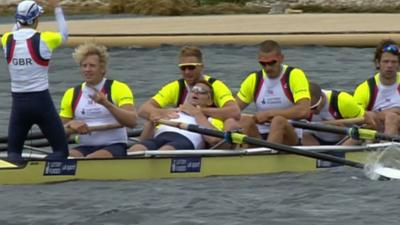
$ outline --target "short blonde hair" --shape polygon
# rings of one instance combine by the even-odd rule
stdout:
[[[87,56],[92,55],[96,55],[99,57],[100,65],[104,70],[105,71],[107,71],[108,57],[109,56],[106,47],[102,45],[98,45],[94,43],[87,43],[80,45],[77,47],[72,55],[77,64],[81,65],[81,63]]]
[[[202,54],[201,49],[195,46],[185,46],[181,48],[179,57],[181,58],[184,57],[195,57],[200,61],[198,62],[202,62]]]

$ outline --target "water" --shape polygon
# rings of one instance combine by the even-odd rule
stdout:
[[[366,180],[357,169],[340,168],[322,172],[308,173],[289,173],[257,176],[217,177],[197,179],[178,179],[126,182],[72,182],[59,184],[26,186],[0,186],[0,197],[2,201],[0,208],[0,224],[5,225],[30,224],[56,224],[61,225],[94,224],[145,224],[149,225],[160,224],[176,225],[199,224],[267,224],[276,225],[297,224],[301,225],[316,224],[334,225],[341,224],[363,225],[368,224],[398,224],[398,194],[399,182],[387,182]]]
[[[39,224],[103,224],[107,225],[128,224],[171,224],[175,225],[198,224],[331,224],[399,224],[398,196],[399,182],[372,181],[366,178],[360,170],[349,168],[340,168],[314,173],[287,173],[258,176],[218,177],[199,179],[179,179],[125,182],[74,182],[46,185],[0,186],[0,225]],[[284,48],[286,63],[303,68],[312,80],[320,83],[322,87],[351,91],[361,81],[372,75],[374,69],[372,61],[373,48],[332,48],[317,46]],[[158,90],[162,84],[179,77],[177,63],[178,47],[170,46],[163,46],[159,48],[116,48],[110,49],[109,77],[127,82],[134,90],[137,105],[141,104]],[[219,45],[202,47],[205,57],[206,72],[224,81],[236,92],[245,74],[258,68],[256,57],[257,48],[253,46],[243,46]],[[65,89],[79,83],[81,79],[78,69],[71,57],[72,49],[61,48],[54,55],[50,72],[50,90],[57,107]],[[5,136],[10,108],[9,79],[3,55],[0,57],[0,133]]]

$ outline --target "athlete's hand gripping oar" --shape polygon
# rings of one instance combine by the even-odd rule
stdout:
[[[264,140],[247,136],[243,134],[231,132],[226,132],[205,128],[192,124],[188,124],[180,122],[164,120],[159,120],[159,123],[166,125],[172,126],[189,131],[203,134],[226,139],[230,140],[234,143],[240,144],[245,143],[266,147],[280,151],[299,155],[307,157],[329,161],[353,167],[358,168],[364,169],[365,165],[361,163],[345,159],[322,153],[309,151],[293,147],[281,144],[274,143],[268,142]],[[389,168],[390,172],[389,172],[384,169],[374,170],[375,173],[388,178],[398,179],[400,176],[400,170]]]
[[[290,122],[294,127],[319,131],[328,132],[346,135],[350,136],[352,138],[357,139],[378,140],[395,141],[399,142],[400,140],[400,136],[387,135],[382,133],[380,133],[374,130],[362,128],[354,127],[343,127],[313,123],[309,123],[300,121],[290,121]]]

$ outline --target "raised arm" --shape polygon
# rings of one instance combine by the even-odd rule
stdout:
[[[63,12],[62,8],[61,8],[59,0],[48,0],[49,4],[54,8],[54,11],[56,19],[58,26],[58,30],[60,33],[62,37],[62,43],[66,43],[66,42],[68,38],[68,30],[67,25]]]

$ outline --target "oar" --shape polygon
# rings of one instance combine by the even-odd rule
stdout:
[[[342,127],[330,125],[320,124],[314,123],[310,123],[299,121],[290,121],[290,122],[294,127],[319,131],[335,133],[340,134],[347,135],[355,139],[379,140],[394,141],[400,141],[400,136],[387,135],[382,133],[380,133],[374,130],[362,128],[354,127]]]
[[[93,126],[89,127],[89,131],[92,132],[97,131],[101,131],[110,129],[119,128],[123,126],[119,124],[107,124],[105,125],[101,125]],[[29,132],[26,138],[26,140],[32,140],[41,139],[45,138],[43,134],[39,131],[35,132]],[[2,136],[4,137],[0,137],[0,143],[4,143],[8,142],[8,136]],[[69,128],[65,128],[65,130],[67,134],[71,134],[75,133],[73,130]]]
[[[111,129],[122,128],[123,126],[117,123],[115,124],[109,124],[93,126],[89,126],[88,128],[89,132],[102,131]],[[76,131],[68,127],[66,127],[65,130],[66,130],[66,134],[75,134],[76,132]]]
[[[202,127],[192,124],[188,124],[180,122],[165,120],[160,120],[159,123],[166,125],[175,127],[193,132],[216,137],[223,138],[228,140],[232,140],[232,142],[237,144],[246,143],[266,147],[280,151],[299,155],[303,156],[322,160],[329,161],[352,167],[364,169],[365,165],[361,163],[345,159],[322,153],[310,151],[305,150],[281,144],[268,142],[264,140],[247,136],[243,134],[232,132],[225,132],[217,130],[210,129]],[[400,170],[389,168],[391,169],[390,173],[386,174],[384,170],[374,171],[378,174],[385,177],[395,179],[398,175],[400,178]]]

